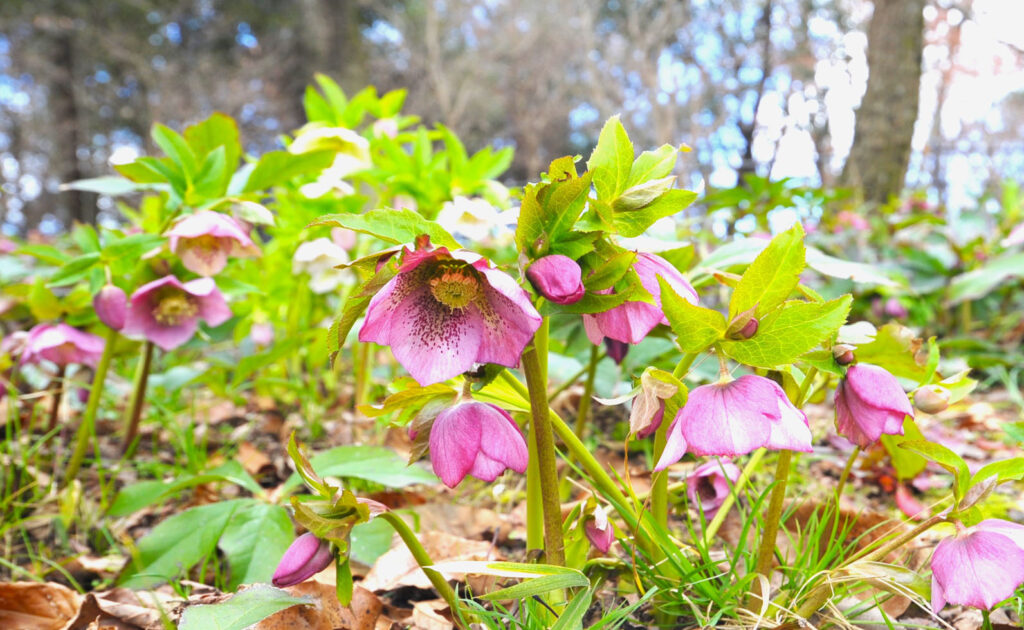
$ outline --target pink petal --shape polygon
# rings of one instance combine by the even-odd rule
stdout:
[[[774,398],[766,400],[755,382],[750,381],[748,376],[725,384],[706,385],[694,389],[682,411],[683,432],[691,452],[698,455],[718,455],[735,456],[745,454],[766,445],[770,434],[770,426],[765,414],[765,405],[777,406]]]
[[[885,409],[914,417],[913,409],[906,394],[895,378],[887,371],[880,367],[868,364],[861,363],[850,367],[846,375],[846,380],[855,395],[867,405],[877,409]],[[899,421],[902,425],[902,415]]]
[[[933,574],[933,585],[938,585],[939,589],[933,589],[933,608],[939,610],[946,602],[988,609],[1013,595],[1017,586],[1024,582],[1024,551],[1009,538],[1000,534],[971,528],[966,533],[942,540],[936,548],[931,563]]]
[[[528,452],[525,439],[518,425],[506,411],[492,404],[484,403],[476,403],[485,406],[478,410],[477,417],[481,427],[481,434],[487,437],[481,441],[480,450],[488,457],[502,464],[502,470],[506,467],[520,473],[525,473],[528,463]],[[487,479],[479,477],[486,480],[491,481],[494,477]],[[491,413],[484,413],[488,408]],[[480,476],[473,472],[474,476]]]
[[[450,309],[434,300],[428,287],[424,287],[404,298],[391,317],[389,342],[393,353],[398,361],[420,385],[424,386],[444,381],[469,370],[473,367],[482,340],[481,317],[471,306],[464,309]]]
[[[474,409],[470,405],[462,404],[440,412],[432,425],[429,438],[430,454],[433,470],[446,486],[453,488],[473,469],[481,441],[481,425],[474,420]]]
[[[541,324],[541,317],[527,300],[514,300],[492,285],[483,287],[483,298],[474,304],[475,312],[479,314],[479,326],[482,332],[481,344],[474,360],[478,363],[493,363],[510,367],[517,367],[523,350]],[[524,292],[506,274],[500,274],[512,282],[512,288],[526,296]]]
[[[582,319],[585,332],[590,342],[596,345],[601,345],[604,339],[604,336],[600,329],[599,325],[595,316],[591,314],[583,314]]]
[[[605,337],[626,343],[638,344],[661,322],[664,316],[659,307],[643,302],[626,302],[608,311],[595,314],[598,327]]]
[[[399,304],[413,292],[419,290],[423,290],[425,281],[424,273],[400,273],[386,283],[371,299],[368,305],[365,319],[358,336],[360,341],[377,343],[383,345],[391,345],[390,336],[391,322],[394,314],[398,309]]]
[[[772,391],[778,406],[777,414],[771,419],[769,440],[766,445],[769,449],[809,452],[813,451],[812,442],[812,435],[809,428],[809,424],[805,414],[791,403],[782,388],[776,383],[768,379],[762,379],[766,387]]]
[[[192,239],[202,236],[210,236],[229,239],[233,240],[244,246],[252,246],[253,242],[245,229],[233,217],[214,211],[202,211],[185,217],[177,222],[166,234],[172,238],[172,250],[174,246],[174,241],[180,238]]]
[[[655,466],[654,470],[657,471],[663,470],[669,466],[679,461],[687,452],[687,442],[683,432],[683,427],[684,417],[683,410],[680,410],[673,421],[668,430],[666,444],[661,456]]]
[[[212,248],[193,243],[189,239],[184,239],[179,243],[172,246],[173,251],[178,255],[186,269],[195,273],[205,276],[214,276],[225,268],[228,258],[228,248],[220,247]]]
[[[223,296],[212,279],[207,277],[189,281],[183,285],[186,291],[197,298],[198,316],[211,326],[218,326],[231,318],[232,313]]]

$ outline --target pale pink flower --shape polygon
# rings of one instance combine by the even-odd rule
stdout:
[[[102,355],[105,343],[101,337],[81,331],[64,323],[40,324],[30,330],[23,346],[20,362],[23,364],[38,363],[42,360],[48,361],[62,367],[73,364],[79,364],[95,367]]]
[[[334,241],[324,237],[300,243],[293,256],[293,274],[305,273],[310,276],[309,287],[312,292],[318,294],[326,294],[337,290],[351,277],[351,273],[344,269],[335,268],[350,261],[348,253]]]
[[[207,277],[182,283],[172,274],[142,286],[132,294],[130,308],[123,332],[127,335],[145,338],[166,351],[172,350],[190,340],[197,329],[200,318],[213,327],[219,325],[231,318],[231,312],[223,296],[212,279]]]
[[[523,474],[526,470],[528,459],[527,445],[519,427],[507,412],[493,404],[473,401],[462,401],[438,414],[431,428],[429,437],[430,457],[435,474],[449,487],[453,488],[461,482],[467,474],[486,481],[492,481],[508,468]]]
[[[836,425],[839,432],[862,448],[865,448],[878,440],[882,434],[903,435],[903,423],[906,416],[914,417],[913,409],[901,386],[889,372],[877,366],[862,363],[851,366],[837,387],[835,395]]]
[[[286,551],[272,577],[272,585],[281,588],[295,585],[307,580],[328,567],[335,558],[328,541],[319,539],[313,534],[308,532],[296,538]]]
[[[398,362],[423,386],[438,383],[472,369],[475,364],[493,363],[509,367],[517,366],[524,348],[540,325],[541,317],[531,303],[529,296],[510,276],[490,266],[487,260],[469,252],[419,248],[414,251],[405,250],[398,273],[370,301],[363,326],[359,332],[359,341],[389,345]]]
[[[840,211],[836,216],[836,225],[832,232],[838,233],[846,229],[850,229],[856,231],[866,231],[870,230],[870,225],[864,217],[856,213],[849,211]]]
[[[260,250],[254,243],[245,228],[234,218],[225,214],[213,211],[202,211],[185,217],[177,222],[166,234],[170,239],[170,247],[181,259],[186,269],[204,276],[211,276],[217,274],[225,267],[228,257],[252,257],[260,255]]]
[[[602,553],[607,553],[615,539],[614,530],[603,507],[599,505],[594,508],[592,516],[587,518],[584,528],[586,536],[593,546]]]
[[[657,279],[659,276],[666,282],[683,298],[695,305],[698,299],[697,293],[676,268],[663,258],[654,254],[638,253],[632,268],[637,274],[644,289],[649,292],[654,299],[654,304],[636,301],[628,301],[605,312],[583,315],[584,326],[588,337],[594,345],[599,345],[604,337],[626,343],[636,344],[643,340],[658,323],[668,324],[661,307],[661,289]]]
[[[987,609],[1012,596],[1017,587],[1024,582],[1024,526],[999,519],[988,519],[965,529],[958,523],[959,532],[955,536],[943,540],[937,545],[931,561],[932,575],[932,607],[937,612],[949,603]]]
[[[713,518],[718,509],[729,495],[731,487],[738,479],[741,473],[740,469],[730,461],[708,461],[694,469],[686,478],[687,494],[692,505],[701,509],[709,518]]]
[[[745,375],[736,380],[697,387],[690,392],[686,404],[677,414],[669,429],[667,443],[655,470],[661,470],[678,461],[688,451],[696,455],[740,456],[762,447],[777,450],[812,451],[811,436],[806,415],[792,404],[779,385],[769,379],[754,375]]]

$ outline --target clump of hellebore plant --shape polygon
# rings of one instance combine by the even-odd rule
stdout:
[[[776,450],[811,451],[811,435],[806,415],[793,405],[779,385],[769,379],[754,375],[745,375],[738,379],[698,387],[691,391],[685,405],[677,414],[668,431],[667,444],[654,470],[661,470],[678,461],[688,451],[696,455],[739,456],[763,447]]]
[[[183,283],[171,274],[144,285],[136,290],[131,297],[131,305],[123,331],[126,335],[141,337],[168,351],[185,343],[196,333],[199,318],[214,327],[231,318],[231,312],[223,296],[211,278],[200,278]]]
[[[469,400],[462,400],[437,414],[430,431],[429,440],[431,462],[434,472],[450,488],[457,486],[468,474],[488,482],[493,481],[508,468],[524,474],[528,461],[527,447],[522,433],[515,421],[506,411],[492,404]]]
[[[881,367],[860,363],[848,368],[846,376],[840,380],[835,393],[836,424],[839,432],[860,447],[865,448],[875,442],[884,434],[902,435],[905,416],[914,417],[913,409],[903,389],[892,375]]]
[[[225,214],[213,211],[201,211],[180,219],[167,233],[172,251],[178,255],[186,269],[203,276],[214,276],[225,268],[229,256],[238,257],[254,257],[260,255],[260,250],[253,242],[247,230],[234,218]]]
[[[359,341],[389,345],[397,361],[423,386],[438,383],[471,370],[477,363],[492,363],[516,368],[524,348],[541,324],[541,317],[531,303],[529,295],[507,274],[491,267],[487,260],[475,254],[463,251],[449,252],[446,248],[430,249],[427,242],[419,242],[415,250],[404,250],[397,274],[370,301],[363,326],[359,332]]]
[[[932,579],[932,607],[937,612],[949,603],[987,609],[1012,596],[1017,587],[1024,582],[1024,526],[999,519],[988,519],[966,529],[957,521],[958,534],[943,540],[937,546],[931,559]]]
[[[281,588],[295,585],[305,581],[328,567],[334,560],[334,554],[328,541],[318,539],[314,534],[307,532],[296,538],[286,551],[272,577],[272,585]]]

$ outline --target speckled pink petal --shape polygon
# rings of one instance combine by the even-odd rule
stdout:
[[[427,286],[405,297],[391,317],[390,344],[394,355],[398,361],[420,385],[424,386],[444,381],[469,370],[473,367],[482,339],[482,327],[480,314],[471,307],[463,309],[450,309],[434,299]]]

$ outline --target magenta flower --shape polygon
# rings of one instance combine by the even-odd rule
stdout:
[[[953,537],[945,539],[938,544],[931,559],[932,577],[932,608],[937,612],[949,603],[987,609],[1012,596],[1015,590],[1024,580],[1024,526],[999,519],[988,519],[966,529],[957,522],[959,532]]]
[[[508,275],[491,267],[485,259],[467,252],[420,248],[413,251],[405,250],[398,274],[371,299],[359,337],[360,341],[389,345],[398,362],[423,386],[438,383],[470,370],[478,363],[493,363],[509,367],[517,367],[522,351],[540,325],[541,317],[532,305],[528,294]]]
[[[492,404],[473,401],[463,401],[439,413],[434,422],[429,435],[430,456],[434,472],[450,488],[454,488],[469,474],[485,481],[492,481],[508,468],[524,474],[528,461],[527,445],[519,427],[507,412]]]
[[[20,360],[22,364],[36,363],[45,360],[62,367],[72,364],[80,364],[95,367],[103,353],[105,342],[101,337],[81,331],[63,323],[39,324],[30,330],[24,344]]]
[[[549,255],[535,261],[526,271],[527,277],[539,293],[552,302],[565,305],[577,302],[585,295],[585,288],[582,282],[582,272],[580,266],[569,257],[561,255]]]
[[[661,309],[661,291],[657,278],[661,277],[682,297],[691,303],[696,305],[698,298],[696,291],[668,261],[654,254],[638,253],[633,265],[633,269],[639,277],[641,284],[654,298],[654,305],[644,302],[628,301],[616,307],[601,313],[583,315],[584,326],[589,339],[598,346],[603,338],[608,338],[626,343],[636,344],[643,340],[650,331],[660,323],[669,324]]]
[[[729,495],[731,485],[735,484],[741,473],[740,469],[730,461],[708,461],[694,469],[686,478],[687,492],[691,504],[698,506],[709,518],[713,518],[718,509]]]
[[[260,250],[254,243],[245,228],[235,219],[225,214],[213,211],[202,211],[185,217],[177,222],[167,233],[170,238],[170,247],[181,259],[186,269],[204,276],[213,276],[225,268],[228,256],[241,257],[260,256]]]
[[[200,318],[213,327],[228,320],[232,316],[223,296],[211,278],[201,278],[182,283],[172,274],[144,285],[135,291],[131,297],[131,304],[123,331],[126,335],[142,337],[152,342],[167,352],[185,343],[194,335]]]
[[[697,455],[739,456],[762,447],[778,450],[811,451],[811,435],[807,419],[803,412],[794,407],[778,384],[766,378],[754,375],[745,375],[736,380],[697,387],[690,393],[686,404],[677,414],[669,429],[667,444],[654,470],[661,470],[678,461],[688,450]]]
[[[602,553],[607,553],[611,545],[615,539],[614,530],[603,507],[599,505],[594,508],[592,516],[587,518],[584,528],[586,536],[593,546]]]
[[[877,366],[861,363],[848,368],[846,375],[839,383],[835,395],[836,423],[838,432],[864,449],[878,440],[882,434],[903,435],[903,423],[906,416],[914,417],[913,409],[901,386],[889,372]]]
[[[329,566],[335,558],[328,541],[318,539],[314,534],[308,532],[295,539],[286,551],[272,577],[272,584],[276,587],[286,587],[295,585],[305,581]]]
[[[112,284],[107,284],[93,297],[93,306],[97,316],[101,322],[116,331],[122,330],[126,321],[128,309],[127,296],[124,290]]]

